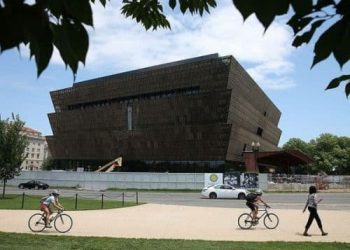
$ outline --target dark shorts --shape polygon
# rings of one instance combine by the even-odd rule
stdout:
[[[249,202],[246,202],[246,205],[253,211],[257,210],[258,208],[258,206],[253,203]]]

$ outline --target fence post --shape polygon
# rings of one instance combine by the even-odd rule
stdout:
[[[75,210],[77,210],[78,194],[76,192],[75,205]]]
[[[124,208],[124,191],[122,194],[122,205]]]
[[[24,206],[24,202],[25,194],[23,191],[22,198],[22,203],[21,207],[23,210]]]
[[[138,192],[136,192],[136,203],[138,206]]]
[[[104,206],[104,194],[102,194],[102,200],[101,207],[103,210]]]

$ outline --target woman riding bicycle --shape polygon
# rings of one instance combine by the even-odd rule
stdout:
[[[48,228],[52,228],[52,227],[49,220],[50,216],[52,213],[50,206],[51,205],[55,208],[59,210],[64,210],[64,207],[58,202],[59,192],[56,190],[54,190],[50,195],[40,202],[40,210],[44,212],[45,216],[45,226]]]

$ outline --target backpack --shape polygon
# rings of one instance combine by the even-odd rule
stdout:
[[[45,196],[40,199],[40,203],[42,203],[46,201],[49,197],[50,196]]]
[[[246,197],[246,201],[249,202],[254,202],[257,196],[257,195],[253,193],[249,193]]]

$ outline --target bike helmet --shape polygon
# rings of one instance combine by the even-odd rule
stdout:
[[[57,196],[61,195],[60,194],[58,190],[53,190],[52,195]]]
[[[255,192],[255,194],[259,195],[263,195],[261,194],[263,193],[261,189],[256,189]]]

